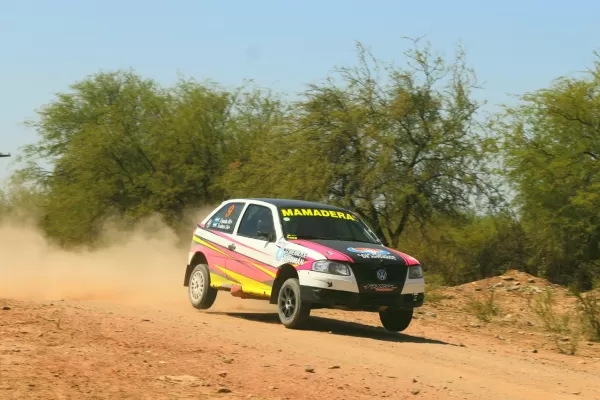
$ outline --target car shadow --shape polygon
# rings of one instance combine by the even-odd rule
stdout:
[[[355,322],[342,321],[330,318],[311,316],[309,322],[304,330],[319,332],[326,332],[337,335],[366,338],[383,341],[392,342],[418,343],[457,346],[457,345],[439,340],[431,339],[395,332],[390,332],[381,327],[376,327]],[[275,313],[256,313],[234,312],[210,312],[214,314],[238,318],[250,321],[281,325],[278,315]]]

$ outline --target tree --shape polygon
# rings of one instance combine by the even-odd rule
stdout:
[[[32,123],[41,137],[38,142],[25,148],[24,157],[29,165],[18,173],[25,182],[34,183],[45,196],[42,225],[50,235],[64,244],[93,242],[103,221],[114,214],[136,220],[158,212],[172,227],[180,223],[186,209],[221,201],[224,195],[216,183],[233,157],[243,157],[248,126],[266,124],[278,108],[260,92],[239,90],[230,93],[213,84],[201,84],[181,79],[174,88],[162,89],[154,81],[143,79],[132,72],[99,73],[71,86],[72,92],[58,95],[57,100],[38,113],[40,119]],[[52,170],[47,171],[37,166],[40,159],[50,163]]]
[[[294,107],[293,119],[269,132],[262,148],[258,143],[249,161],[234,165],[225,177],[233,183],[231,192],[236,195],[282,195],[329,202],[352,209],[370,224],[379,236],[391,245],[397,246],[404,231],[410,223],[426,224],[436,215],[458,215],[471,207],[476,196],[487,195],[492,205],[496,200],[494,190],[487,178],[486,157],[494,142],[483,136],[476,119],[479,104],[469,96],[475,84],[471,71],[466,67],[463,52],[459,50],[456,60],[449,64],[441,58],[433,55],[429,45],[422,49],[416,48],[406,52],[409,69],[400,69],[377,61],[359,43],[358,47],[359,65],[354,68],[338,69],[339,84],[332,77],[324,83],[311,85]],[[379,76],[382,66],[387,73],[387,82]]]
[[[600,275],[600,62],[598,60],[584,78],[560,78],[549,88],[522,95],[523,104],[507,109],[501,127],[507,174],[517,194],[515,203],[520,209],[521,219],[531,239],[531,255],[530,264],[540,265],[544,274],[554,282],[566,284],[572,283],[583,289],[590,289],[593,278]]]

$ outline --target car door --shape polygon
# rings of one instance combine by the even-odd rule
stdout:
[[[199,236],[195,241],[204,246],[203,250],[207,258],[210,270],[212,274],[216,274],[225,279],[215,278],[215,282],[227,284],[227,278],[223,270],[227,264],[227,260],[233,258],[235,247],[231,245],[234,231],[246,203],[244,202],[227,202],[222,205],[207,221]]]
[[[250,203],[245,209],[233,238],[236,241],[231,244],[235,247],[235,260],[231,259],[227,260],[228,269],[235,274],[240,274],[237,278],[240,282],[244,292],[262,296],[270,296],[271,287],[277,271],[276,266],[276,256],[278,248],[275,240],[282,235],[274,221],[275,210],[271,207],[265,205]]]

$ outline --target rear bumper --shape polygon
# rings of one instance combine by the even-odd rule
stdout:
[[[308,286],[301,286],[301,292],[302,300],[315,305],[319,305],[327,307],[344,308],[354,310],[376,311],[384,307],[405,308],[409,309],[419,307],[423,305],[424,297],[424,293],[405,294],[397,293],[374,293],[370,292],[364,293],[359,293],[321,288]]]

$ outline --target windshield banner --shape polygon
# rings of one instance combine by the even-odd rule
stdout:
[[[282,209],[281,212],[284,217],[303,216],[315,216],[322,217],[339,218],[349,220],[357,220],[354,216],[348,213],[343,212],[334,210],[318,209],[292,208]]]

